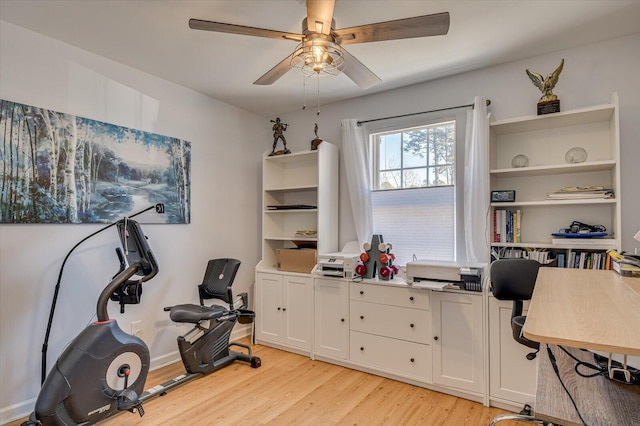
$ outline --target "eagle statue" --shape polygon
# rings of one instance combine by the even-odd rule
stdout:
[[[539,103],[544,102],[553,101],[557,100],[557,96],[551,92],[552,90],[558,82],[559,76],[563,68],[564,62],[563,58],[560,64],[553,73],[549,74],[545,79],[541,74],[526,69],[526,72],[530,79],[537,88],[542,92],[542,96],[539,101]]]

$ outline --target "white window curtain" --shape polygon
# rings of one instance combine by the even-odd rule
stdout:
[[[352,210],[354,224],[358,241],[361,245],[366,242],[370,242],[373,234],[373,223],[369,169],[368,146],[365,134],[364,128],[358,125],[358,119],[342,119],[342,144],[347,183]]]
[[[485,98],[476,96],[474,102],[474,109],[467,114],[467,128],[465,146],[464,201],[464,222],[466,249],[466,257],[469,262],[478,262],[489,263],[489,239],[487,223],[487,216],[489,209],[489,196],[488,143],[487,107]]]

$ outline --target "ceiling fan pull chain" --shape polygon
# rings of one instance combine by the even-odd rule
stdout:
[[[320,99],[319,101],[320,95],[320,77],[318,73],[317,78],[318,83],[317,86],[317,116],[321,115],[320,114]]]
[[[303,86],[303,103],[302,110],[305,110],[306,108],[306,81],[305,76],[302,76]]]

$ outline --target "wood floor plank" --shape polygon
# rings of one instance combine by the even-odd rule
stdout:
[[[253,345],[254,354],[262,359],[262,366],[255,370],[245,363],[237,362],[207,376],[192,381],[169,392],[166,396],[154,398],[144,404],[145,416],[124,412],[100,423],[100,426],[167,425],[173,426],[210,425],[222,426],[337,425],[415,425],[474,426],[487,425],[493,417],[507,411],[486,407],[478,403],[358,371],[310,359],[306,357],[260,345]],[[185,372],[179,361],[151,372],[147,381],[147,389]],[[500,426],[518,426],[520,422],[501,422]],[[8,423],[8,426],[19,426],[22,420]]]

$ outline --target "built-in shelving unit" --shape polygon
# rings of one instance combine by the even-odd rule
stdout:
[[[498,120],[489,117],[490,190],[516,190],[516,202],[492,202],[489,218],[490,230],[494,230],[494,212],[500,210],[521,211],[520,240],[495,242],[492,235],[492,247],[508,247],[594,250],[614,248],[620,248],[620,175],[618,98],[614,93],[610,103],[558,113]],[[606,240],[593,240],[586,244],[584,239],[565,238],[561,243],[552,241],[552,233],[567,228],[574,220],[593,225],[604,225],[609,235]],[[613,190],[614,198],[548,200],[546,194],[563,188],[587,185],[600,186]],[[586,161],[578,163],[568,163],[565,157],[568,151],[577,146],[587,151]],[[526,167],[513,167],[512,161],[516,155],[525,155],[529,161]]]
[[[297,247],[295,242],[302,242],[309,246],[316,246],[319,252],[335,252],[338,248],[338,150],[336,146],[325,141],[315,150],[268,157],[268,152],[264,154],[263,163],[262,246],[262,259],[257,270],[268,271],[276,271],[276,249]],[[310,235],[299,234],[301,231],[316,231]]]

